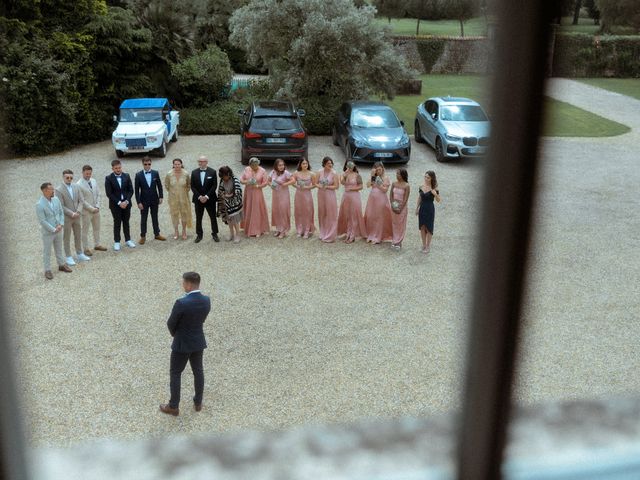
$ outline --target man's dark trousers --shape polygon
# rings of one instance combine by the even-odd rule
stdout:
[[[141,212],[141,237],[145,237],[147,232],[147,219],[150,210],[151,212],[152,224],[154,233],[154,237],[160,235],[160,231],[158,217],[158,211],[159,207],[157,203],[153,205],[145,205]]]
[[[203,350],[186,353],[172,351],[170,359],[170,392],[171,396],[169,402],[170,407],[174,408],[178,408],[180,400],[181,382],[181,375],[189,361],[194,377],[194,383],[195,395],[193,399],[195,404],[202,404],[204,385],[203,356]]]

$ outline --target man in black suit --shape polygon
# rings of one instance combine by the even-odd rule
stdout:
[[[151,169],[152,161],[148,155],[142,158],[143,169],[136,174],[134,183],[136,203],[141,212],[141,223],[139,244],[144,244],[146,240],[147,222],[148,213],[151,212],[151,215],[155,240],[163,241],[167,239],[160,234],[160,230],[158,218],[158,208],[163,200],[163,190],[161,180],[158,171]]]
[[[181,374],[189,361],[194,377],[195,396],[193,397],[194,407],[197,412],[201,411],[204,387],[203,352],[207,346],[203,330],[203,324],[211,309],[210,298],[201,293],[199,287],[201,279],[199,274],[195,272],[185,272],[182,277],[182,285],[186,294],[175,302],[170,316],[167,322],[168,328],[173,338],[170,365],[170,390],[171,396],[168,404],[160,404],[160,412],[177,416],[179,412]]]
[[[198,160],[199,167],[191,172],[191,189],[193,193],[192,200],[195,206],[196,222],[196,234],[195,243],[201,242],[203,235],[202,221],[205,208],[211,220],[212,237],[215,242],[219,242],[216,212],[217,197],[216,193],[217,187],[217,176],[216,171],[208,166],[208,159],[204,156],[200,156]]]
[[[131,248],[135,248],[136,244],[131,240],[129,222],[131,210],[131,201],[134,191],[130,176],[122,171],[122,164],[118,159],[111,161],[112,173],[105,178],[105,192],[109,200],[109,207],[113,217],[114,225],[114,251],[120,251],[121,247],[120,243],[121,237],[120,233],[121,225],[124,234],[126,245]]]

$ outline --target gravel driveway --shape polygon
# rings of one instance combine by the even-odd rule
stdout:
[[[231,431],[245,428],[276,429],[307,423],[346,422],[367,417],[424,416],[458,408],[479,210],[482,162],[437,164],[429,147],[415,144],[408,170],[413,191],[410,206],[415,204],[417,186],[425,169],[436,170],[444,202],[436,208],[435,234],[430,255],[421,254],[417,218],[411,215],[404,247],[399,253],[384,245],[323,243],[316,239],[245,239],[238,245],[212,242],[205,227],[205,241],[195,245],[192,231],[188,241],[149,242],[137,248],[95,253],[92,261],[74,268],[73,274],[56,274],[53,281],[45,281],[41,269],[41,242],[34,211],[41,181],[60,182],[62,169],[71,167],[78,176],[82,165],[89,162],[101,184],[114,155],[108,141],[45,157],[5,161],[0,166],[7,201],[3,213],[7,290],[13,316],[21,393],[32,445],[65,445],[96,437],[130,438],[178,433]],[[549,139],[544,141],[545,166],[541,180],[529,299],[525,309],[524,354],[517,395],[521,403],[639,390],[638,303],[638,164],[628,145],[639,140],[637,127],[630,134],[610,139]],[[212,296],[214,309],[204,327],[209,346],[205,353],[205,408],[197,415],[190,407],[192,378],[188,368],[183,376],[181,415],[176,418],[160,414],[157,406],[168,399],[169,336],[165,322],[175,298],[180,295],[180,274],[190,269],[201,272],[204,292]],[[154,158],[154,168],[166,173],[174,156],[182,158],[188,168],[195,168],[198,155],[207,154],[214,169],[226,163],[240,172],[237,136],[181,136],[164,159]],[[344,157],[328,137],[311,137],[309,152],[314,170],[326,154],[341,165]],[[110,247],[112,220],[104,202],[102,236]],[[166,235],[172,231],[167,205],[160,208],[161,229]],[[140,157],[126,157],[123,168],[131,174],[141,168]],[[131,223],[134,241],[139,234],[139,214],[134,210]]]

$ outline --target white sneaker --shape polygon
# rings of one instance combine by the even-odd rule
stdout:
[[[68,256],[70,257],[66,257],[66,261],[67,265],[74,266],[76,265],[76,263],[73,258],[72,256]]]
[[[89,261],[92,259],[83,253],[77,253],[77,257],[78,261],[83,262]]]
[[[114,251],[120,251],[121,249],[121,247],[120,242],[115,242],[114,245]]]
[[[135,248],[136,246],[136,244],[131,240],[129,240],[125,242],[127,246],[131,248]]]

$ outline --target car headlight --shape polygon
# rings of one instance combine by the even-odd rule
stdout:
[[[401,146],[404,146],[411,142],[410,141],[409,137],[405,132],[400,139],[399,143],[400,143]]]
[[[124,138],[120,137],[113,137],[114,142],[117,144],[121,144],[125,143],[125,142]]]
[[[355,138],[357,139],[354,139],[354,143],[355,147],[360,148],[367,147],[368,145],[368,144],[365,140],[359,139]]]
[[[454,141],[458,142],[462,140],[462,137],[453,135],[447,133],[446,135],[445,133],[445,137],[447,140]]]
[[[158,138],[157,136],[148,136],[147,138],[147,142],[149,143],[153,143],[157,142]]]

